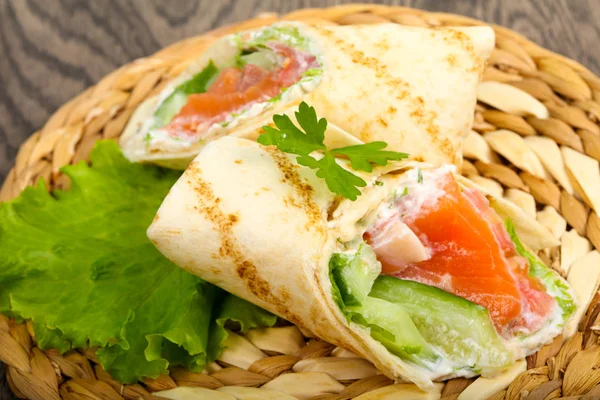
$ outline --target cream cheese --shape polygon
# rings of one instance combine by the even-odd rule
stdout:
[[[344,244],[346,253],[355,251],[356,243],[362,242],[362,236],[371,226],[380,224],[393,218],[408,218],[412,215],[417,215],[422,208],[434,206],[444,192],[438,183],[444,175],[455,172],[455,166],[445,166],[439,168],[424,170],[413,168],[405,172],[401,181],[394,178],[382,176],[377,179],[383,183],[382,187],[373,187],[369,189],[380,194],[387,193],[387,200],[378,204],[375,209],[368,212],[366,219],[362,224],[357,224],[356,239]],[[459,377],[469,377],[480,375],[490,377],[500,373],[500,369],[478,369],[478,365],[489,365],[488,357],[494,359],[495,355],[482,352],[482,359],[472,360],[471,366],[457,363],[443,349],[432,345],[433,351],[439,355],[439,359],[435,362],[424,360],[419,361],[421,365],[414,364],[415,368],[422,368],[429,377],[443,379]],[[501,337],[506,347],[514,356],[515,361],[534,353],[561,333],[564,324],[562,308],[556,302],[551,315],[542,328],[528,335],[521,335],[517,333],[509,339]],[[546,287],[547,293],[556,298],[561,294],[553,291],[552,287]],[[472,340],[472,347],[482,346],[473,339],[463,338],[467,341]],[[352,322],[353,329],[361,330],[366,329]],[[452,335],[452,331],[439,332],[444,336]],[[421,238],[421,245],[426,242],[426,238]],[[380,259],[372,262],[380,263]]]
[[[265,101],[252,104],[250,107],[238,113],[234,112],[226,117],[224,121],[212,124],[209,128],[204,131],[201,138],[195,137],[191,137],[188,139],[184,137],[173,137],[166,129],[148,129],[149,136],[146,140],[148,151],[157,150],[176,153],[187,150],[199,142],[211,140],[224,136],[234,130],[245,122],[259,115],[273,107],[276,103],[283,104],[291,102],[314,90],[319,84],[322,76],[320,75],[303,77],[300,81],[291,86],[281,94],[278,100],[274,101]],[[148,119],[145,124],[149,128],[152,123],[152,119]]]
[[[248,107],[229,113],[224,120],[214,123],[209,127],[203,126],[199,127],[201,137],[182,135],[176,138],[165,129],[159,128],[152,128],[154,118],[146,118],[139,132],[147,132],[144,138],[146,151],[152,153],[156,151],[177,153],[186,151],[200,142],[211,140],[224,136],[253,118],[280,104],[289,103],[313,91],[318,86],[322,79],[323,69],[323,59],[314,42],[307,37],[294,38],[288,35],[283,35],[286,41],[291,45],[301,48],[317,57],[320,72],[312,75],[305,75],[297,82],[285,89],[273,99],[257,102]],[[244,34],[233,35],[223,38],[213,48],[209,58],[205,55],[202,63],[197,63],[191,66],[179,77],[160,93],[152,114],[156,111],[165,100],[172,94],[176,87],[192,78],[195,73],[203,69],[211,61],[219,68],[223,68],[232,64],[232,60],[236,57],[247,42],[251,43],[270,29],[277,30],[277,26]]]

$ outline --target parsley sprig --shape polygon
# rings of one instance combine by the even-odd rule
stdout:
[[[318,119],[315,109],[302,101],[295,116],[300,128],[295,125],[288,115],[273,115],[273,121],[276,127],[262,126],[265,133],[259,136],[258,142],[264,145],[273,145],[283,152],[298,155],[297,162],[301,165],[317,170],[316,175],[325,181],[330,191],[353,201],[361,194],[358,188],[366,186],[366,182],[360,177],[339,165],[335,160],[336,156],[347,158],[354,170],[372,172],[374,164],[384,166],[391,160],[401,160],[407,158],[409,154],[382,150],[388,146],[386,142],[380,141],[332,149],[328,149],[324,143],[327,120],[323,118]],[[315,158],[311,154],[315,152],[322,152],[323,158]]]

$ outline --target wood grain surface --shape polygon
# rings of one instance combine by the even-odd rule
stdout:
[[[38,0],[0,0],[0,183],[3,179],[13,162],[19,146],[32,132],[41,127],[49,116],[62,104],[116,68],[134,59],[148,55],[163,47],[183,38],[199,34],[218,26],[250,18],[260,12],[272,12],[285,13],[298,8],[330,6],[341,2],[321,0],[189,0]],[[506,26],[525,35],[545,47],[579,61],[600,75],[600,0],[400,0],[377,2],[461,14]],[[12,399],[4,379],[4,372],[0,366],[0,400]]]

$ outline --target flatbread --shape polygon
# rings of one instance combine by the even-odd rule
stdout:
[[[223,66],[237,53],[239,37],[232,35],[220,39],[159,94],[141,104],[129,122],[120,140],[125,156],[134,162],[150,162],[173,168],[184,169],[205,144],[219,137],[229,135],[254,139],[260,127],[271,122],[273,114],[286,113],[291,114],[303,100],[316,109],[317,115],[366,142],[382,140],[388,143],[390,149],[409,153],[413,159],[435,163],[460,163],[462,142],[470,131],[476,99],[476,88],[486,61],[494,46],[494,33],[490,27],[468,27],[429,29],[389,24],[338,26],[313,26],[299,23],[283,22],[274,26],[294,26],[309,43],[320,61],[323,72],[310,83],[293,85],[278,101],[263,103],[251,112],[237,117],[233,123],[224,127],[213,125],[202,138],[191,143],[166,137],[149,147],[146,136],[152,124],[152,117],[159,104],[178,86],[206,67],[211,60],[218,66]]]
[[[292,156],[283,153],[272,146],[267,147],[245,139],[227,137],[208,143],[171,190],[158,211],[154,221],[148,230],[148,236],[162,253],[180,267],[295,324],[302,330],[367,358],[389,377],[413,381],[423,389],[432,388],[432,380],[444,377],[417,365],[408,363],[392,354],[379,342],[371,337],[367,328],[348,322],[333,298],[328,264],[333,253],[338,251],[337,237],[345,240],[356,236],[358,221],[389,198],[389,193],[383,195],[385,188],[372,184],[380,175],[393,170],[397,174],[408,168],[431,168],[431,165],[418,164],[413,161],[392,163],[369,174],[361,174],[368,184],[356,202],[345,200],[337,201],[322,179],[318,178],[313,170],[298,165]],[[536,220],[524,216],[520,224],[540,225]]]

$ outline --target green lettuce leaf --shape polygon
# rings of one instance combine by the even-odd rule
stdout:
[[[170,360],[198,371],[205,365],[212,306],[216,293],[216,288],[177,267],[161,255],[147,238],[145,232],[162,200],[179,176],[177,172],[150,166],[132,164],[125,159],[114,142],[100,142],[91,154],[92,167],[82,163],[64,168],[64,173],[72,180],[71,190],[48,193],[43,184],[27,189],[15,200],[0,205],[0,313],[31,319],[40,344],[44,348],[58,348],[63,351],[73,347],[99,346],[98,357],[105,369],[121,382],[130,383],[142,377],[154,377],[166,372]]]
[[[527,250],[520,240],[516,232],[514,225],[510,219],[505,220],[505,226],[514,244],[519,255],[527,259],[530,266],[530,270],[529,275],[538,278],[543,283],[546,288],[547,292],[551,294],[556,300],[563,313],[563,320],[567,321],[570,316],[576,311],[577,306],[572,294],[572,290],[566,281],[555,271],[547,266],[534,254]]]
[[[57,329],[52,329],[42,324],[38,323],[34,323],[34,334],[40,348],[45,349],[58,349],[62,353],[68,351],[71,347],[71,343],[63,338],[61,332]]]
[[[390,352],[402,358],[418,362],[420,357],[429,360],[434,360],[435,356],[406,311],[400,306],[384,300],[369,296],[373,283],[380,272],[380,268],[373,266],[378,263],[372,250],[369,245],[360,245],[355,254],[341,253],[334,253],[329,262],[329,273],[332,286],[332,293],[334,300],[348,320],[369,328],[372,337],[383,344]]]
[[[257,33],[249,40],[244,41],[241,38],[244,33],[238,34],[239,47],[249,48],[256,47],[265,47],[267,43],[273,41],[283,43],[289,46],[299,48],[306,51],[310,51],[311,45],[310,41],[307,37],[303,36],[297,27],[285,26],[270,26]]]
[[[211,60],[208,65],[201,71],[196,74],[189,80],[176,87],[172,93],[165,99],[156,110],[154,114],[154,122],[152,128],[160,128],[169,123],[187,102],[189,94],[204,93],[220,71]]]
[[[212,325],[208,349],[208,361],[214,361],[219,356],[224,347],[224,342],[228,336],[226,328],[238,330],[246,334],[250,328],[272,327],[277,321],[277,317],[269,312],[236,296],[225,292],[221,292],[214,310],[215,318]]]

